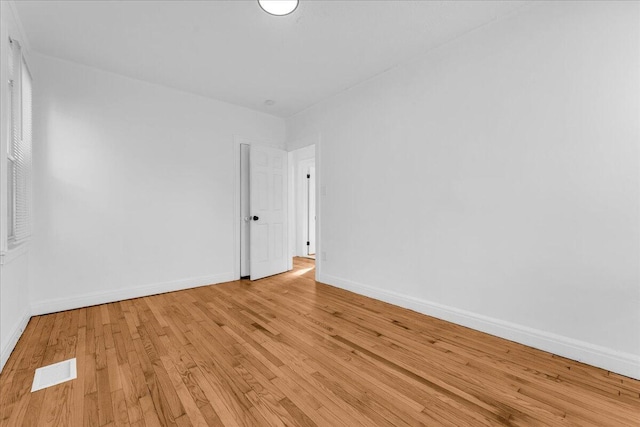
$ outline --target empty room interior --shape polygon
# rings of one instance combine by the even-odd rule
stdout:
[[[0,426],[640,426],[640,1],[413,1],[403,0],[57,1],[2,0],[0,14]]]

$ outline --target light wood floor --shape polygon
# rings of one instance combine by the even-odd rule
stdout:
[[[640,426],[640,382],[315,282],[312,259],[296,259],[294,272],[254,282],[240,281],[41,316],[32,319],[0,377],[0,425],[9,426],[201,425],[402,426],[523,425]],[[76,356],[79,379],[30,394],[35,368]]]

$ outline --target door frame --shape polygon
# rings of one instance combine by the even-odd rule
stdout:
[[[306,193],[307,214],[305,218],[307,225],[307,241],[313,242],[313,253],[310,253],[311,246],[306,244],[306,255],[309,256],[313,255],[314,260],[316,255],[316,232],[315,228],[316,216],[316,172],[315,157],[314,162],[309,171],[308,178],[306,178],[307,189]],[[310,233],[313,228],[313,238],[310,237]],[[313,209],[311,206],[311,199],[313,199]],[[311,187],[311,182],[313,182],[313,187]],[[311,226],[311,222],[313,223],[313,227]]]
[[[299,200],[296,207],[296,225],[299,218],[302,219],[300,229],[296,230],[296,238],[295,247],[297,256],[307,256],[308,248],[306,244],[307,238],[307,233],[309,225],[308,220],[308,206],[309,201],[307,188],[308,184],[307,171],[312,165],[316,167],[315,157],[312,159],[305,159],[298,162],[298,175],[296,178],[299,188],[297,196],[299,196]]]
[[[240,266],[241,260],[240,256],[241,240],[240,236],[241,230],[240,208],[241,204],[241,144],[249,144],[252,142],[238,135],[233,135],[233,144],[232,148],[233,158],[233,205],[232,218],[233,264],[233,274],[234,280],[240,280]]]
[[[262,145],[279,148],[277,144],[246,138],[240,135],[234,134],[232,143],[233,159],[233,213],[233,225],[232,229],[233,237],[233,270],[234,280],[240,280],[240,229],[241,225],[240,210],[240,144],[257,145]],[[315,145],[316,179],[316,246],[315,273],[317,281],[322,271],[322,267],[324,260],[321,229],[322,221],[322,207],[323,197],[326,197],[326,188],[322,180],[322,167],[321,148],[322,140],[320,132],[303,138],[293,140],[291,145],[301,149],[306,146]],[[288,253],[291,253],[290,238],[287,241],[288,249]],[[287,145],[284,149],[290,153],[292,152]],[[291,226],[291,218],[288,218],[289,226]]]
[[[322,266],[324,261],[321,229],[322,225],[322,205],[323,199],[326,195],[327,191],[322,179],[322,164],[321,151],[322,138],[320,133],[314,133],[307,136],[288,141],[287,148],[290,152],[313,145],[315,146],[315,171],[316,219],[316,234],[315,279],[320,281],[320,275],[322,272]],[[290,238],[291,253],[294,257],[297,252],[295,241],[293,243]],[[297,179],[292,170],[291,181]]]

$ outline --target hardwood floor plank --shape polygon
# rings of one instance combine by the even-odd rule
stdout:
[[[97,391],[84,395],[84,399],[83,406],[84,409],[83,414],[83,426],[100,426],[98,411],[98,395]]]
[[[112,409],[114,416],[114,424],[117,426],[126,426],[130,425],[130,422],[128,412],[127,405],[123,389],[118,389],[111,392]]]
[[[295,423],[294,425],[298,425],[302,427],[317,427],[317,424],[315,423],[288,398],[285,397],[279,401],[279,402],[291,416],[294,419]]]
[[[119,366],[123,394],[124,394],[125,403],[128,415],[129,421],[132,424],[143,420],[143,414],[139,399],[140,397],[134,384],[136,380],[131,370],[132,366],[126,363]],[[133,367],[133,369],[139,369],[139,365]]]
[[[98,418],[101,426],[114,421],[112,400],[111,397],[111,389],[109,381],[109,374],[108,369],[105,365],[105,368],[97,369],[96,374],[96,381],[98,401]]]

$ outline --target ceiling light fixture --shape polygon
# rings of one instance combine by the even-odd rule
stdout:
[[[297,0],[258,0],[260,7],[266,12],[272,15],[278,16],[282,16],[287,15],[291,13],[297,8],[299,1]]]

